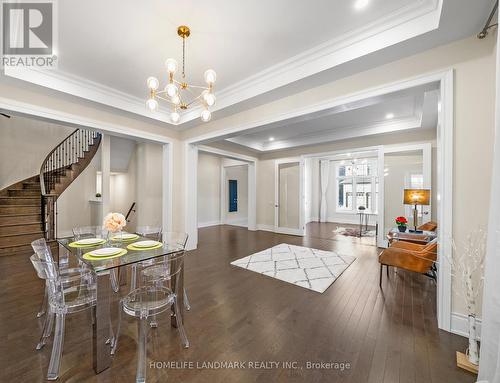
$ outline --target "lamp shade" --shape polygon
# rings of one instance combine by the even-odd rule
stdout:
[[[431,194],[429,189],[404,189],[404,198],[403,203],[410,205],[430,205],[430,196]]]

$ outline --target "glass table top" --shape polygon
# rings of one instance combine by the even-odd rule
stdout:
[[[163,246],[155,249],[139,250],[133,250],[127,249],[127,246],[139,241],[150,240],[150,238],[140,236],[139,238],[129,241],[119,241],[111,240],[99,245],[88,247],[70,247],[69,244],[78,240],[75,237],[61,238],[57,240],[60,245],[64,247],[67,251],[81,261],[88,265],[90,269],[97,273],[123,266],[163,256],[170,256],[172,260],[181,255],[183,250],[182,245],[169,245],[164,243]],[[108,247],[114,247],[128,250],[125,255],[95,260],[84,259],[83,255],[91,251]]]

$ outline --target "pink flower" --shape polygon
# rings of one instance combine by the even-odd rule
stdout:
[[[105,229],[111,232],[115,232],[120,231],[126,226],[126,221],[124,215],[119,213],[108,213],[104,219],[103,226],[104,224]]]

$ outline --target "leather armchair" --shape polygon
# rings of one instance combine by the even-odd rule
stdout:
[[[434,264],[437,258],[437,239],[434,240],[425,245],[416,244],[404,241],[397,241],[392,243],[389,248],[383,250],[379,256],[380,270],[380,286],[382,283],[382,272],[384,264],[387,268],[387,276],[388,274],[388,267],[391,266],[396,267],[415,272],[425,274],[435,279]]]
[[[418,230],[429,231],[436,231],[438,224],[437,223],[433,221],[430,221],[421,225],[417,228]]]

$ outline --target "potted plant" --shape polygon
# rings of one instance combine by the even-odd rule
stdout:
[[[408,222],[406,218],[402,216],[398,217],[397,217],[395,221],[398,227],[399,232],[405,232],[407,228],[407,224]]]

